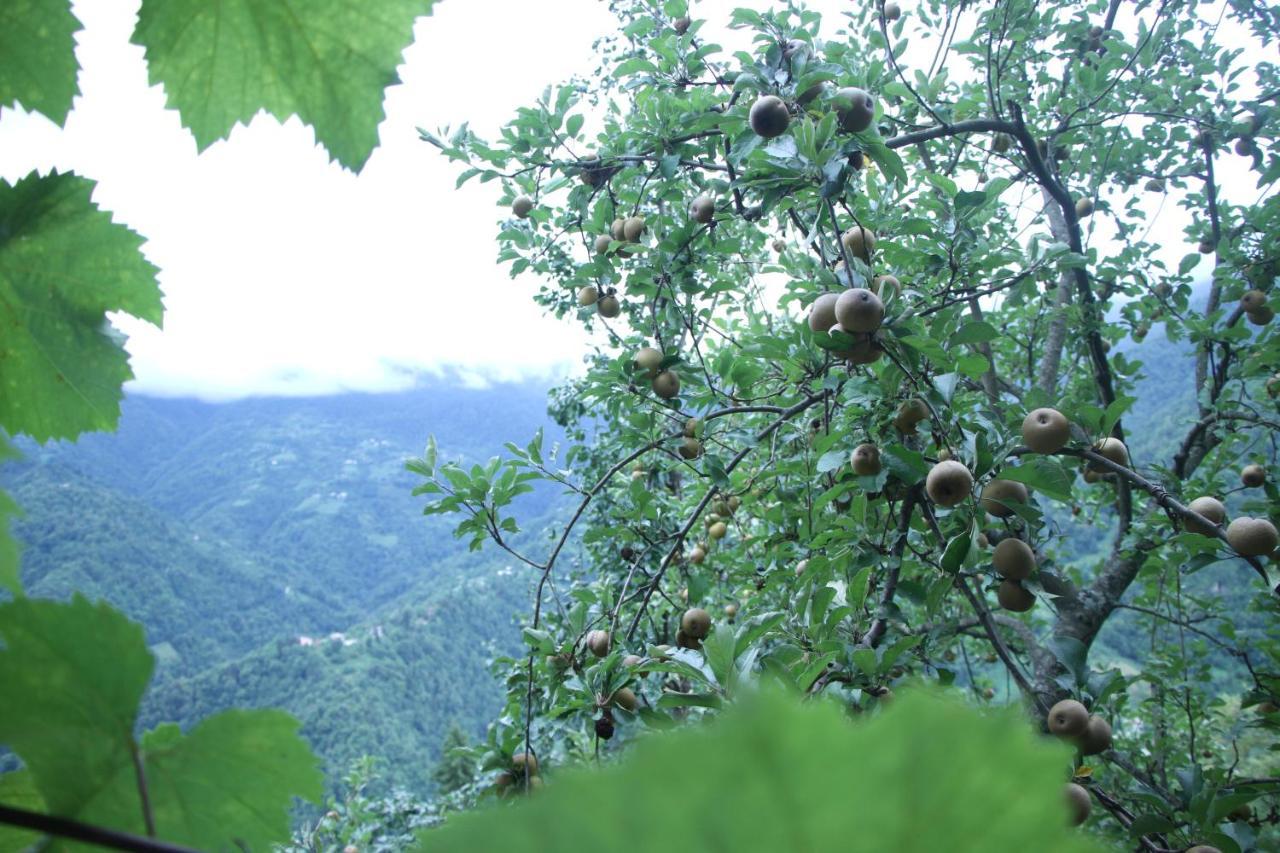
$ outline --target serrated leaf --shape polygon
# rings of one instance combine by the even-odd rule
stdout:
[[[423,837],[419,849],[442,853],[482,850],[524,851],[591,850],[601,853],[656,853],[675,849],[761,851],[950,851],[1033,850],[1059,853],[1096,850],[1090,838],[1068,829],[1060,769],[1067,752],[1061,745],[1034,736],[1012,709],[990,715],[922,693],[904,695],[882,713],[851,723],[835,703],[802,703],[767,692],[728,710],[715,724],[642,739],[619,764],[596,770],[579,769],[558,773],[540,795],[511,808],[462,813]],[[672,797],[671,784],[691,767],[698,768],[697,781]],[[666,693],[659,705],[688,698]]]
[[[378,143],[377,127],[384,117],[383,102],[385,88],[398,82],[397,68],[411,40],[415,18],[430,13],[434,0],[383,0],[375,5],[353,0],[313,0],[302,7],[290,0],[143,0],[132,42],[144,47],[150,83],[164,86],[169,106],[177,109],[201,150],[226,137],[238,122],[247,124],[260,109],[283,121],[294,114],[315,129],[316,138],[343,166],[359,171]]]
[[[138,706],[154,666],[142,627],[104,603],[93,604],[78,594],[67,603],[23,598],[0,606],[0,683],[23,701],[0,703],[0,743],[12,749],[22,760],[49,813],[141,835],[146,830],[140,806],[135,761],[142,760],[158,837],[204,849],[233,849],[243,843],[250,849],[265,849],[289,836],[289,809],[294,795],[319,801],[324,781],[317,760],[297,734],[298,722],[281,711],[228,711],[205,720],[184,737],[175,725],[161,726],[137,742],[133,737]]]
[[[64,123],[77,91],[78,64],[74,53],[75,43],[74,36],[81,28],[67,0],[6,0],[0,7],[0,108],[19,103],[26,109],[40,112],[60,125]]]
[[[43,798],[36,788],[29,772],[25,769],[7,773],[0,774],[0,803],[11,807],[23,809],[30,812],[44,813],[46,808]],[[0,851],[6,852],[31,850],[40,839],[40,833],[21,829],[0,822]]]
[[[154,666],[142,627],[104,603],[93,604],[78,594],[68,603],[23,598],[0,606],[0,681],[8,696],[22,696],[22,702],[0,701],[0,743],[13,750],[23,761],[52,813],[76,818],[109,786],[122,767],[132,767],[132,734],[138,707]]]
[[[175,725],[165,725],[145,735],[142,742],[157,834],[166,840],[203,849],[231,849],[266,850],[290,837],[290,809],[294,796],[318,803],[323,795],[324,778],[318,760],[298,733],[299,722],[289,714],[275,709],[248,710],[232,709],[203,720],[184,737]],[[87,816],[95,820],[97,811]]]
[[[0,427],[12,434],[24,433],[42,441],[54,438],[73,438],[85,431],[113,429],[118,419],[122,384],[132,376],[120,337],[108,326],[107,311],[122,311],[159,325],[163,311],[154,268],[140,253],[141,238],[95,207],[90,199],[95,183],[74,175],[54,173],[44,177],[30,175],[12,186],[0,180],[0,307],[5,313],[5,329],[0,341]]]

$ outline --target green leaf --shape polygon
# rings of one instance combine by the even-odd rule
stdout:
[[[6,589],[16,597],[22,594],[19,559],[20,549],[18,542],[13,538],[9,525],[11,519],[20,513],[19,507],[8,494],[0,489],[0,589]],[[0,434],[0,465],[18,457],[18,453],[7,441],[3,434]]]
[[[941,567],[950,574],[954,574],[960,569],[969,553],[972,545],[971,532],[967,529],[962,533],[951,539],[948,543],[941,560]]]
[[[885,465],[891,473],[905,483],[912,484],[918,482],[927,476],[930,466],[921,453],[899,444],[891,444],[881,449],[881,455]]]
[[[67,0],[6,0],[0,7],[0,108],[19,102],[25,109],[39,111],[60,125],[64,123],[77,90],[77,63],[74,53],[74,35],[80,28]]]
[[[1020,482],[1055,500],[1070,501],[1073,478],[1062,464],[1056,460],[1039,457],[1033,457],[1016,466],[1002,468],[999,477],[1002,479]]]
[[[265,850],[289,838],[292,797],[299,796],[317,804],[323,796],[323,775],[317,758],[297,732],[300,723],[284,711],[233,709],[205,719],[184,737],[173,724],[159,727],[143,737],[147,774],[158,835],[167,840],[204,849],[234,849]]]
[[[165,87],[168,104],[179,111],[183,124],[192,130],[200,150],[227,136],[238,121],[247,124],[260,109],[283,121],[294,114],[315,128],[316,137],[343,166],[359,171],[378,143],[377,125],[382,121],[384,89],[398,82],[396,70],[410,41],[415,18],[431,13],[432,0],[383,0],[374,6],[355,0],[313,0],[302,6],[290,0],[143,0],[132,42],[144,47],[150,81]]]
[[[818,473],[824,473],[841,468],[848,459],[848,452],[844,450],[832,450],[823,454],[817,462],[816,469]]]
[[[970,321],[952,335],[950,341],[950,345],[973,344],[995,340],[999,335],[996,329],[988,323],[981,321]]]
[[[0,702],[0,743],[12,749],[23,761],[52,813],[77,818],[116,778],[123,768],[132,768],[132,734],[138,707],[154,666],[142,627],[104,603],[93,604],[78,594],[68,603],[23,598],[0,606],[0,682],[9,696],[22,696],[22,702]]]
[[[280,711],[229,711],[204,720],[185,737],[174,724],[161,726],[136,743],[133,736],[139,702],[155,665],[141,627],[104,603],[93,604],[78,594],[68,603],[22,598],[0,607],[0,683],[24,701],[0,703],[0,743],[12,749],[23,761],[49,813],[135,833],[145,832],[137,784],[136,760],[142,760],[157,833],[161,838],[206,849],[232,849],[242,842],[250,849],[264,849],[289,837],[289,806],[294,795],[318,801],[323,792],[318,761],[297,734],[298,721]]]
[[[976,354],[968,354],[960,357],[955,364],[958,371],[972,378],[977,378],[981,376],[990,369],[990,363],[984,355]]]
[[[44,800],[36,789],[30,773],[25,770],[20,770],[0,775],[0,804],[33,812],[42,813],[46,811]],[[36,832],[20,829],[0,822],[0,851],[22,851],[30,849],[38,842],[41,836]]]
[[[569,770],[550,776],[546,790],[520,805],[458,814],[443,827],[423,834],[420,849],[440,853],[481,850],[528,851],[587,849],[603,853],[665,853],[672,850],[803,851],[950,851],[1033,850],[1055,853],[1097,850],[1090,838],[1068,829],[1060,769],[1068,754],[1061,744],[1035,737],[1013,709],[987,715],[926,693],[908,693],[876,715],[852,723],[835,704],[805,703],[767,692],[728,710],[714,725],[639,740],[621,763],[598,770]],[[696,766],[698,782],[671,796],[671,780],[681,778]]]
[[[159,325],[163,311],[154,267],[138,252],[143,240],[92,204],[93,182],[74,175],[53,173],[46,177],[31,175],[12,186],[0,181],[0,310],[6,317],[0,343],[0,428],[43,440],[74,437],[85,431],[113,429],[118,419],[122,383],[132,376],[119,335],[110,328],[106,312],[122,311]]]

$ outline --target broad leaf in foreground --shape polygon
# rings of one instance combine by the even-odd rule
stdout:
[[[137,709],[155,664],[140,626],[104,603],[93,604],[79,594],[67,603],[25,598],[0,606],[0,685],[23,701],[0,703],[0,743],[20,756],[46,809],[52,814],[142,835],[146,830],[138,784],[138,765],[143,768],[157,836],[203,849],[265,849],[289,836],[289,808],[295,795],[318,801],[324,784],[318,761],[297,733],[298,721],[281,711],[230,711],[206,719],[185,736],[175,725],[162,725],[137,741],[134,737]]]
[[[0,489],[0,589],[7,590],[16,596],[21,594],[22,588],[19,567],[19,545],[12,535],[10,524],[11,519],[20,512],[18,506],[8,494]],[[17,452],[7,441],[4,435],[0,433],[0,465],[17,457]]]
[[[433,0],[382,0],[376,4],[351,0],[317,0],[303,5],[287,0],[227,0],[215,4],[199,0],[144,0],[133,40],[145,48],[151,82],[164,85],[169,104],[180,112],[183,124],[191,129],[201,150],[228,135],[237,122],[247,123],[261,109],[283,120],[295,114],[314,127],[317,138],[341,164],[358,171],[378,144],[377,127],[382,119],[384,89],[398,81],[396,70],[411,39],[414,19],[430,12]]]
[[[65,122],[77,90],[77,63],[74,53],[74,35],[81,27],[71,11],[69,0],[5,0],[0,6],[0,109],[19,102],[26,109],[40,112],[59,124]]]
[[[905,696],[872,719],[851,723],[834,704],[798,706],[791,698],[767,695],[743,702],[708,727],[666,735],[638,744],[620,765],[601,771],[571,771],[550,780],[546,791],[501,815],[467,813],[422,836],[422,850],[443,852],[481,850],[530,851],[579,849],[605,853],[668,853],[673,850],[790,851],[985,851],[998,850],[1085,851],[1094,849],[1087,839],[1068,829],[1063,787],[1071,761],[1061,746],[1036,737],[1013,709],[989,714],[923,692]]]
[[[82,432],[115,428],[124,382],[132,377],[121,336],[110,327],[106,313],[120,310],[159,326],[163,310],[154,267],[139,252],[143,239],[96,207],[90,199],[95,183],[75,175],[54,173],[43,177],[32,174],[12,186],[0,180],[0,310],[6,318],[0,347],[0,427],[12,434],[25,433],[41,441],[53,438],[74,438]]]
[[[33,812],[43,812],[45,808],[44,802],[36,788],[29,772],[24,770],[0,774],[0,804]],[[38,833],[0,823],[0,853],[29,850],[40,838]]]
[[[146,645],[143,628],[104,603],[92,603],[78,594],[69,603],[23,598],[0,606],[0,681],[7,695],[22,697],[20,702],[0,702],[0,742],[21,757],[50,810],[57,815],[75,816],[104,788],[122,767],[132,766],[132,732],[139,704],[155,665]]]

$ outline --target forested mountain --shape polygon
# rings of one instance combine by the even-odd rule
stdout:
[[[367,752],[386,759],[386,779],[423,789],[440,740],[452,720],[475,733],[498,706],[499,688],[487,671],[487,660],[519,642],[512,615],[527,603],[527,583],[494,551],[470,552],[442,518],[423,515],[403,460],[420,454],[429,432],[438,436],[442,457],[484,461],[510,436],[547,428],[547,449],[555,443],[542,385],[500,385],[477,391],[441,381],[405,393],[246,400],[220,404],[130,396],[117,435],[88,435],[76,444],[22,445],[24,460],[0,469],[0,478],[26,512],[15,527],[24,545],[23,579],[32,595],[66,597],[74,590],[110,601],[144,625],[160,666],[144,715],[148,725],[168,718],[187,724],[217,709],[234,706],[283,706],[294,712],[332,773],[339,776],[349,760]],[[543,490],[521,500],[529,535],[535,535],[556,510],[555,491]]]

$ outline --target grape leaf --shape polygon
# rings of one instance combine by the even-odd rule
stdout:
[[[34,812],[43,812],[45,808],[44,801],[35,787],[30,773],[26,769],[0,774],[0,802],[8,806]],[[30,850],[41,838],[39,833],[0,823],[0,853]]]
[[[67,603],[24,598],[0,605],[0,681],[7,695],[23,697],[21,702],[0,701],[0,743],[17,753],[31,773],[34,782],[52,813],[75,817],[123,767],[132,767],[132,734],[138,706],[154,667],[142,627],[103,603],[94,604],[78,594]]]
[[[32,174],[13,185],[0,181],[0,309],[6,317],[5,333],[0,338],[0,426],[12,434],[25,433],[41,441],[53,438],[73,438],[83,431],[112,429],[118,419],[122,383],[132,376],[120,335],[109,326],[107,311],[122,311],[159,325],[163,311],[154,268],[140,253],[141,238],[95,207],[90,198],[95,183],[67,172],[43,177]]]
[[[295,114],[314,127],[317,138],[342,165],[360,170],[378,143],[377,127],[383,118],[384,89],[398,82],[397,68],[411,39],[414,19],[430,13],[434,0],[384,0],[375,4],[354,0],[314,0],[303,5],[292,0],[143,0],[133,41],[144,48],[151,83],[163,85],[170,105],[178,110],[202,150],[228,135],[237,122],[248,123],[260,109],[283,120]]]
[[[606,853],[667,853],[672,850],[797,851],[979,851],[1002,850],[1085,851],[1097,849],[1087,837],[1068,830],[1062,771],[1066,748],[1032,734],[1013,708],[990,714],[920,691],[909,691],[872,718],[852,723],[835,704],[804,703],[768,692],[751,696],[729,710],[713,725],[638,741],[620,764],[601,770],[580,769],[548,775],[547,789],[519,806],[456,815],[442,828],[423,832],[420,849],[440,853],[481,850],[528,851],[580,849]],[[673,795],[672,779],[696,779]]]
[[[74,35],[80,28],[67,0],[6,0],[0,6],[0,107],[18,103],[28,110],[38,111],[59,124],[64,123],[77,93],[77,62],[74,53]]]
[[[138,834],[145,832],[136,764],[141,761],[158,837],[204,849],[265,849],[289,837],[289,809],[294,795],[318,801],[324,792],[319,762],[297,733],[298,722],[285,712],[232,710],[205,719],[185,737],[175,725],[161,725],[138,741],[133,736],[139,704],[155,664],[140,626],[107,605],[76,595],[69,603],[23,598],[0,606],[0,684],[23,701],[0,703],[0,744],[11,748],[22,760],[49,813]]]
[[[11,518],[19,513],[19,507],[8,494],[0,489],[0,589],[6,589],[15,596],[22,595],[22,588],[19,567],[19,545],[12,535],[9,525]],[[7,441],[4,435],[0,433],[0,464],[18,457],[18,453]]]
[[[297,795],[318,804],[323,795],[323,775],[317,758],[297,733],[299,722],[286,712],[272,709],[252,710],[234,709],[208,717],[184,737],[175,724],[162,725],[144,736],[142,744],[157,833],[166,840],[203,849],[231,849],[264,850],[289,839],[291,799]]]

